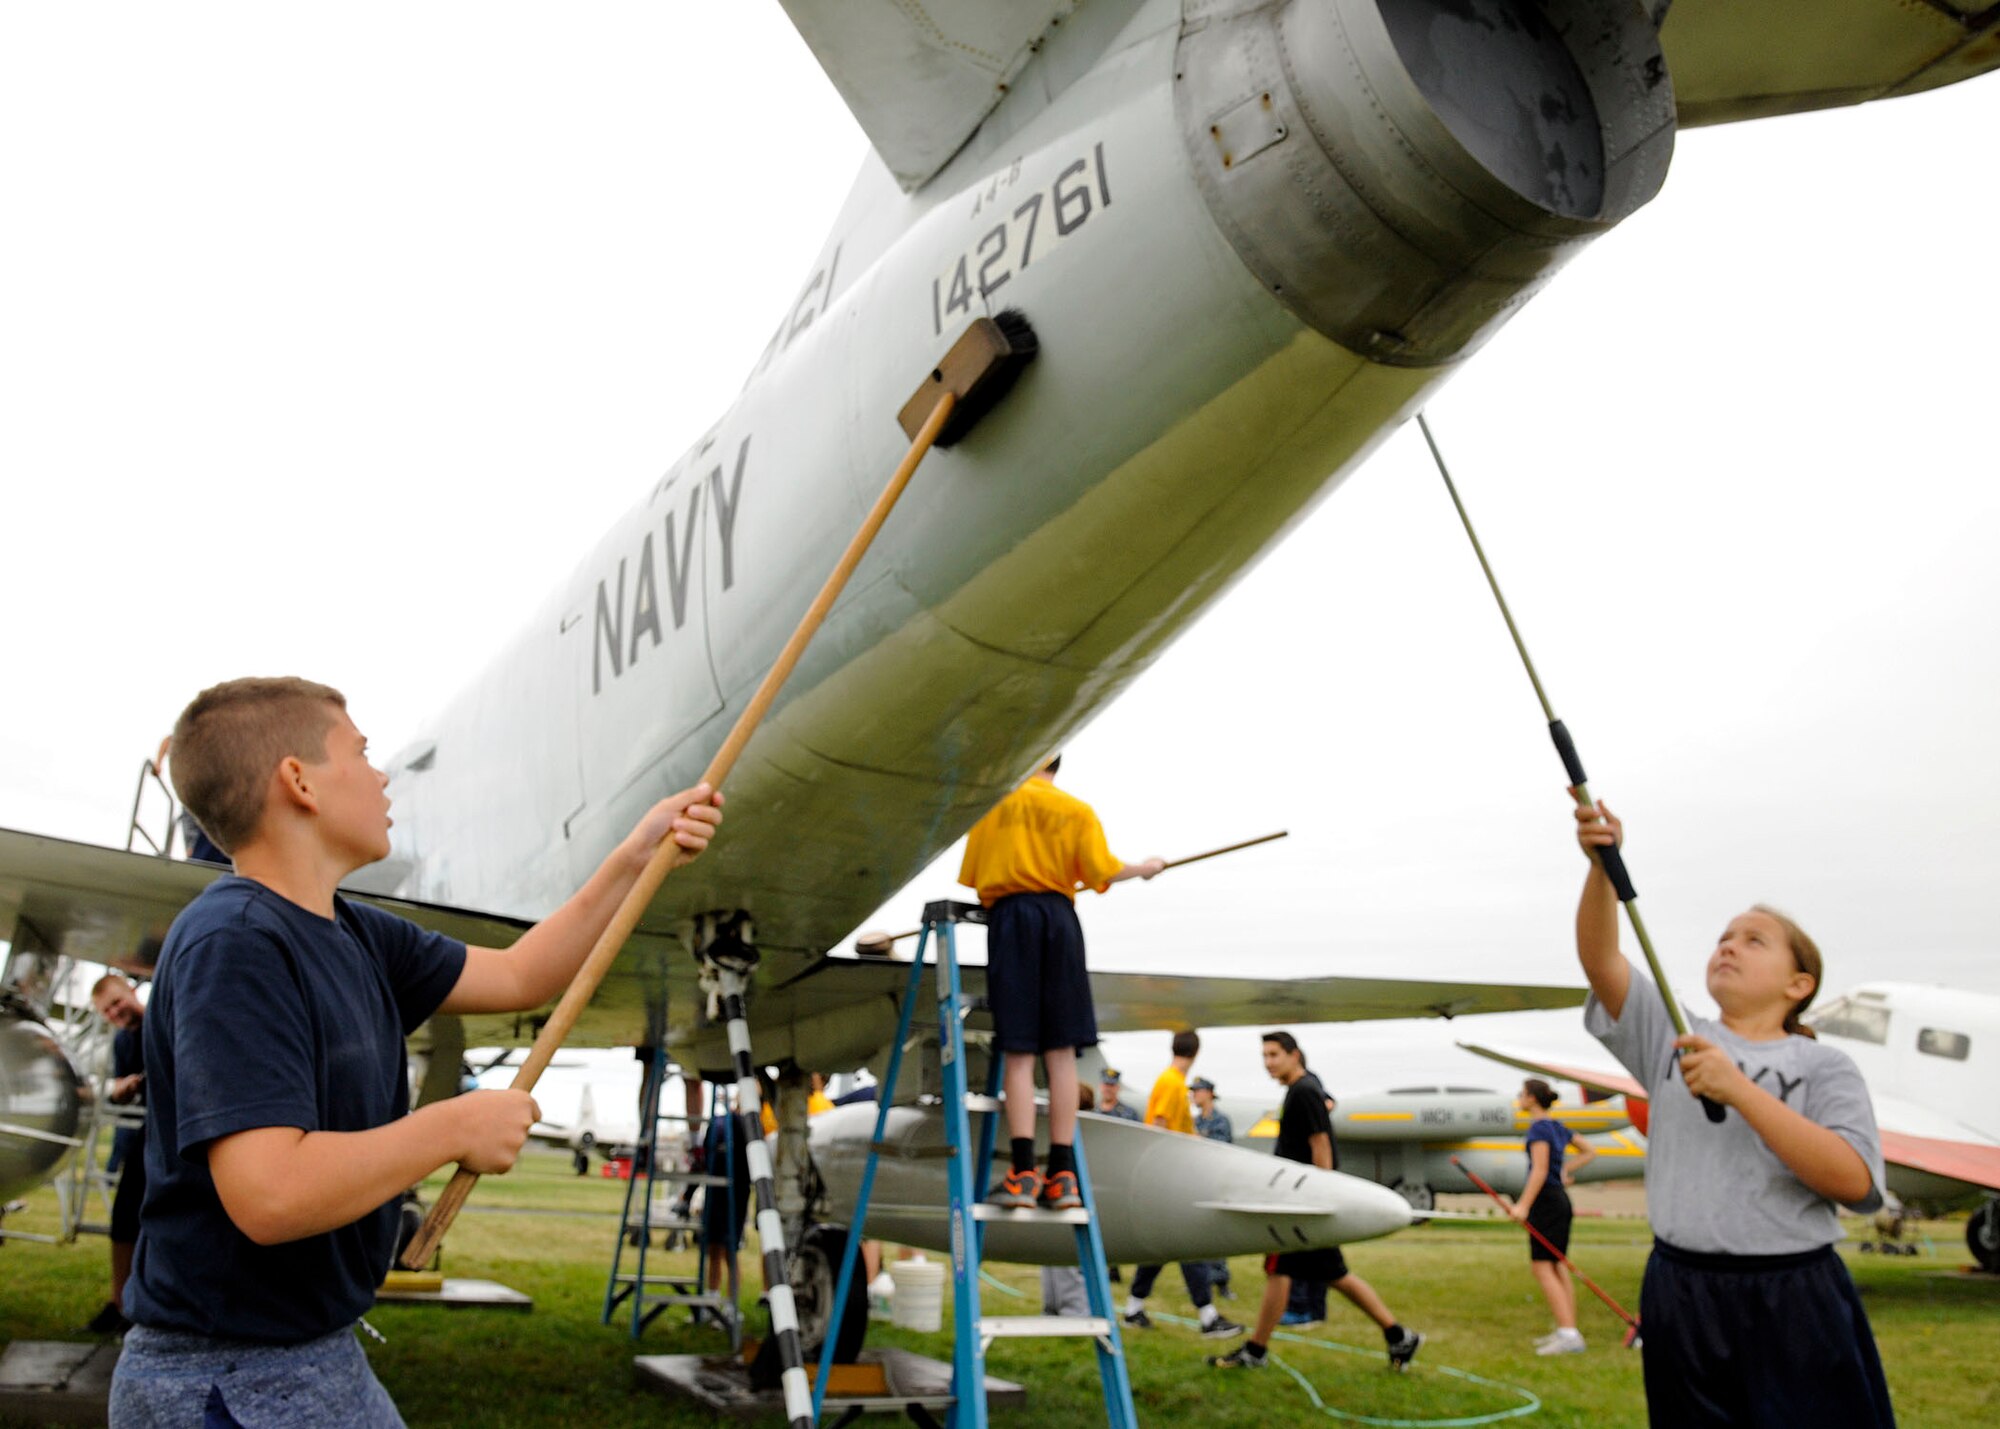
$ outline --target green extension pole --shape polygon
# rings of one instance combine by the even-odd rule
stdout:
[[[1585,772],[1571,735],[1555,714],[1424,413],[1418,413],[1417,421],[1481,566],[1549,726],[1550,736],[1561,758],[1579,808],[1593,807]],[[1663,970],[1639,910],[1636,891],[1616,844],[1599,846],[1599,859],[1625,911],[1678,1036],[1691,1035],[1687,1020]],[[1719,1124],[1726,1118],[1725,1108],[1707,1097],[1700,1098],[1708,1121]]]

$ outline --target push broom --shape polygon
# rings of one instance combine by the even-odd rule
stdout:
[[[769,671],[710,762],[700,781],[718,791],[932,445],[952,446],[1004,396],[1039,346],[1025,317],[1011,309],[993,318],[979,318],[960,336],[898,415],[912,444]],[[671,836],[663,840],[603,931],[539,1034],[511,1085],[515,1090],[531,1091],[571,1030],[669,873],[687,860]],[[414,1269],[427,1264],[479,1178],[461,1166],[404,1252],[403,1265]]]

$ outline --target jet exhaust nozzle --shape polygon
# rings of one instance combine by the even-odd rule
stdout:
[[[1176,67],[1176,107],[1188,153],[1210,212],[1245,264],[1277,299],[1308,325],[1370,360],[1401,367],[1442,365],[1469,353],[1587,242],[1650,201],[1663,182],[1674,143],[1676,107],[1655,29],[1641,0],[1186,0]]]

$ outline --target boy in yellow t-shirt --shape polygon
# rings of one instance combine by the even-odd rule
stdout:
[[[1145,1124],[1171,1132],[1192,1136],[1196,1133],[1186,1077],[1201,1046],[1198,1034],[1191,1030],[1176,1033],[1171,1043],[1172,1061],[1155,1082],[1147,1103]],[[1244,1327],[1220,1315],[1212,1300],[1210,1262],[1200,1261],[1179,1263],[1189,1296],[1198,1313],[1203,1337],[1225,1338],[1243,1333]],[[1153,1325],[1144,1304],[1164,1266],[1158,1264],[1139,1266],[1132,1282],[1122,1322],[1132,1329],[1150,1329]]]
[[[969,834],[959,882],[974,888],[989,913],[987,993],[1004,1062],[1004,1090],[1012,1169],[988,1199],[1001,1206],[1064,1209],[1081,1205],[1072,1157],[1078,1100],[1076,1050],[1098,1043],[1081,930],[1072,902],[1079,886],[1103,892],[1114,882],[1155,876],[1165,865],[1158,857],[1127,865],[1112,855],[1091,806],[1054,787],[1059,754],[982,818]],[[1051,1141],[1046,1177],[1034,1167],[1034,1058],[1040,1054],[1049,1085]]]

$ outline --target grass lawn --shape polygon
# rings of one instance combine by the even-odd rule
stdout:
[[[1275,1426],[1394,1420],[1454,1424],[1539,1405],[1504,1423],[1608,1429],[1645,1424],[1639,1354],[1619,1349],[1618,1322],[1587,1294],[1580,1313],[1589,1354],[1538,1360],[1528,1342],[1548,1327],[1516,1229],[1461,1223],[1414,1230],[1352,1249],[1350,1262],[1428,1342],[1409,1376],[1386,1373],[1378,1332],[1335,1296],[1330,1325],[1275,1344],[1275,1358],[1298,1373],[1218,1374],[1201,1364],[1218,1346],[1175,1324],[1126,1337],[1141,1422],[1166,1426]],[[499,1280],[536,1298],[532,1313],[382,1306],[368,1316],[389,1342],[369,1345],[371,1359],[411,1425],[711,1424],[709,1417],[633,1385],[631,1339],[599,1321],[623,1183],[571,1175],[566,1157],[536,1153],[512,1176],[484,1181],[447,1241],[448,1272]],[[1913,1259],[1846,1254],[1874,1324],[1902,1424],[1919,1426],[2000,1425],[2000,1283],[1948,1273],[1968,1264],[1961,1221],[1923,1225],[1931,1250]],[[106,1245],[94,1237],[69,1247],[0,1244],[0,1339],[73,1339],[105,1295]],[[988,1359],[993,1373],[1028,1385],[1027,1408],[994,1416],[995,1426],[1069,1426],[1103,1422],[1093,1355],[1077,1342],[999,1342]],[[1647,1243],[1643,1222],[1580,1220],[1572,1249],[1580,1263],[1628,1308],[1635,1307]],[[675,1320],[653,1326],[637,1348],[645,1353],[714,1352],[720,1338]],[[1259,1265],[1248,1257],[1232,1264],[1238,1296],[1231,1318],[1249,1318],[1262,1283]],[[950,1335],[921,1336],[878,1325],[870,1338],[949,1358]],[[8,1227],[44,1233],[55,1228],[54,1194],[41,1190]],[[1177,1276],[1167,1274],[1150,1308],[1190,1316]],[[1038,1299],[1033,1268],[993,1266],[1000,1282]],[[1029,1308],[998,1292],[988,1293],[989,1314]]]

